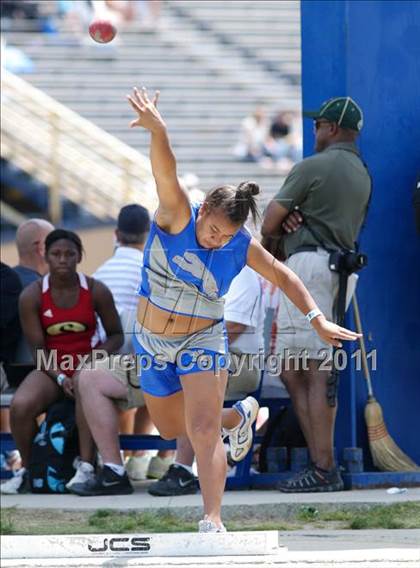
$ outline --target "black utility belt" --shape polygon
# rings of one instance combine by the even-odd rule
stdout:
[[[319,247],[329,253],[329,267],[331,271],[349,274],[353,273],[367,266],[368,262],[367,255],[353,251],[343,250],[335,250],[329,249],[315,245],[302,245],[289,255],[289,257],[300,252],[316,252]]]

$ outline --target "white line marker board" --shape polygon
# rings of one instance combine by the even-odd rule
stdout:
[[[166,557],[217,556],[246,556],[274,555],[287,549],[279,544],[279,531],[245,531],[243,532],[215,533],[155,533],[138,535],[132,534],[122,534],[31,536],[16,535],[2,537],[1,554],[3,559],[48,558],[69,558],[80,557],[84,558],[103,557]]]

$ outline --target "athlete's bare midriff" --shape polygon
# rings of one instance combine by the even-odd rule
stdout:
[[[141,296],[139,301],[137,313],[138,323],[150,332],[165,336],[171,336],[188,335],[205,329],[215,324],[217,320],[204,318],[200,318],[172,313],[162,309],[153,304],[146,298]]]

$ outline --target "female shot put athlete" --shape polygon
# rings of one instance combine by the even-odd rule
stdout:
[[[227,379],[226,365],[227,345],[223,317],[223,297],[233,279],[246,264],[282,289],[294,304],[305,314],[324,341],[339,346],[342,339],[355,340],[358,335],[327,321],[298,277],[266,251],[244,226],[250,211],[255,219],[257,208],[254,196],[260,191],[254,182],[242,182],[238,187],[224,185],[211,190],[201,205],[192,205],[177,178],[176,163],[170,144],[165,123],[157,109],[158,92],[151,101],[145,89],[136,89],[127,97],[137,116],[130,127],[143,127],[151,133],[150,157],[159,200],[159,204],[145,249],[138,315],[134,338],[140,369],[140,380],[149,412],[161,435],[169,440],[185,433],[191,440],[196,456],[205,517],[199,524],[199,532],[221,532],[225,530],[221,521],[221,506],[226,474],[226,457],[220,433],[222,427],[228,436],[233,459],[238,461],[244,458],[252,444],[252,424],[257,415],[258,403],[251,397],[235,404],[232,409],[222,409]]]

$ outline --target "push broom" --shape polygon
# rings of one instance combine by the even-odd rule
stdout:
[[[382,409],[373,394],[370,372],[368,366],[366,349],[363,335],[359,339],[363,371],[367,384],[368,396],[367,403],[365,407],[365,421],[367,426],[369,445],[374,464],[380,471],[419,471],[420,469],[397,445],[389,434],[384,421]],[[356,293],[353,293],[353,301],[354,315],[356,328],[358,333],[362,334],[362,327],[359,308]]]

